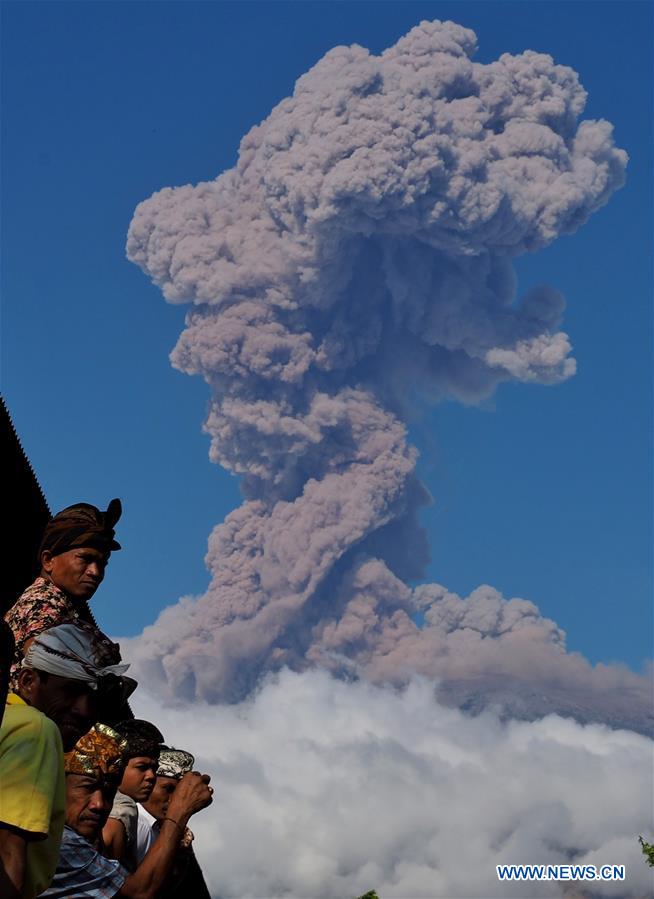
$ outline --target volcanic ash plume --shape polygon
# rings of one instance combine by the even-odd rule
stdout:
[[[139,641],[136,664],[150,684],[165,684],[166,694],[234,702],[248,694],[264,670],[320,665],[342,675],[402,684],[412,671],[442,679],[457,702],[463,685],[484,677],[506,689],[526,678],[549,712],[565,690],[569,702],[588,703],[618,687],[643,700],[643,680],[624,671],[592,669],[583,659],[566,654],[562,633],[529,602],[505,599],[485,587],[465,601],[434,585],[409,590],[405,580],[419,578],[429,554],[416,515],[429,496],[415,475],[416,451],[407,444],[404,411],[411,395],[475,402],[509,379],[555,385],[575,373],[567,335],[557,329],[565,303],[556,291],[545,286],[518,298],[512,259],[577,229],[623,182],[627,156],[613,145],[610,123],[579,120],[587,97],[574,71],[532,51],[484,65],[473,62],[474,32],[449,22],[423,22],[379,57],[358,46],[335,48],[297,82],[295,91],[242,139],[237,166],[210,182],[160,191],[137,208],[129,231],[127,255],[153,279],[170,302],[193,304],[172,359],[178,369],[203,376],[212,390],[207,429],[213,460],[241,476],[246,501],[212,532],[207,560],[213,579],[204,597],[167,609]],[[569,699],[574,681],[584,698]],[[415,625],[416,611],[424,612],[425,627]]]

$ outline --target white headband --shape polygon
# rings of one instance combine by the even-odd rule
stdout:
[[[33,640],[22,662],[22,667],[33,669],[74,680],[84,681],[93,689],[97,688],[99,678],[108,675],[120,676],[129,668],[129,664],[119,664],[100,667],[97,664],[92,636],[82,629],[73,624],[62,624],[39,633]]]

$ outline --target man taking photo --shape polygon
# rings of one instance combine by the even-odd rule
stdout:
[[[159,757],[159,764],[155,786],[150,795],[139,807],[138,814],[137,850],[140,861],[160,835],[162,825],[168,814],[169,805],[179,783],[186,773],[192,770],[194,765],[194,756],[185,751],[167,747],[162,747]],[[159,899],[211,899],[200,867],[193,850],[193,834],[187,826],[179,842],[172,869],[164,888],[159,895]]]

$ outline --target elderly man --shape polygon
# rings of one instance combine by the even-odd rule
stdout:
[[[96,648],[88,633],[69,623],[41,632],[31,643],[18,674],[15,693],[9,694],[0,733],[0,895],[9,899],[32,899],[48,886],[56,868],[65,813],[63,759],[63,749],[70,749],[88,729],[95,717],[100,685],[106,676],[119,680],[127,665],[113,666],[107,669],[98,664]]]
[[[55,515],[46,527],[39,551],[40,575],[33,584],[24,591],[5,617],[13,632],[17,650],[11,672],[14,680],[29,639],[47,628],[69,621],[95,631],[97,643],[104,665],[117,664],[120,660],[119,646],[113,643],[95,626],[87,604],[102,581],[110,553],[121,548],[114,538],[114,526],[120,517],[122,509],[119,499],[113,499],[104,513],[91,504],[81,503],[70,506]]]
[[[106,858],[102,853],[102,829],[108,817],[118,785],[123,775],[123,758],[128,746],[119,733],[105,725],[97,724],[90,732],[79,740],[74,749],[65,755],[66,787],[66,822],[57,871],[50,887],[42,895],[48,899],[108,899],[115,896],[137,899],[153,899],[158,895],[170,872],[182,831],[191,815],[209,805],[212,800],[208,776],[192,771],[183,777],[170,804],[158,839],[133,873],[129,873],[117,860]]]
[[[103,830],[104,854],[111,858],[119,859],[126,869],[133,872],[137,866],[137,825],[138,815],[137,802],[144,802],[148,800],[156,781],[159,755],[163,742],[163,734],[152,724],[139,718],[117,723],[114,728],[126,742],[127,748],[123,756],[125,767],[109,818]]]
[[[158,838],[169,809],[170,803],[179,782],[194,766],[194,756],[187,752],[166,747],[161,748],[156,784],[150,796],[139,808],[138,816],[137,849],[138,858],[141,860]],[[193,834],[187,827],[179,842],[172,870],[164,888],[158,896],[167,899],[192,897],[196,899],[210,899],[210,895],[205,883],[202,873],[192,848]]]

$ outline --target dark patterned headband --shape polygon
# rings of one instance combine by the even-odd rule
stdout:
[[[114,538],[115,532],[114,527],[122,513],[122,507],[119,499],[112,499],[106,511],[102,511],[90,504],[80,503],[69,506],[56,514],[47,524],[39,550],[39,560],[43,551],[48,551],[55,555],[80,547],[93,547],[105,552],[121,550],[121,546]]]

